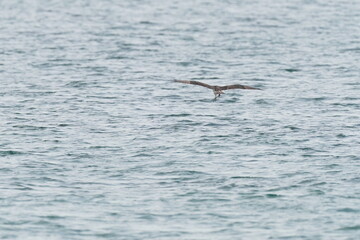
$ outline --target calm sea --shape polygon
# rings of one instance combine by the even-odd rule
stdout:
[[[224,1],[208,0],[180,1],[140,0],[10,1],[0,0],[0,239],[62,239],[66,240],[111,239],[118,240],[247,239],[360,239],[360,2],[355,0],[334,1],[322,0],[228,0]],[[216,101],[211,90],[198,86],[175,83],[174,79],[195,80],[214,85],[243,84],[263,89],[261,91],[229,90]]]

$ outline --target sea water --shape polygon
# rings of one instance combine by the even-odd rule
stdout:
[[[0,239],[286,239],[360,239],[360,24],[360,1],[341,1],[309,0],[286,1],[254,0],[201,0],[189,1],[131,0],[21,1],[0,1]],[[211,90],[198,86],[175,83],[174,79],[201,81],[213,85],[243,84],[263,89],[262,91],[229,90],[216,101]]]

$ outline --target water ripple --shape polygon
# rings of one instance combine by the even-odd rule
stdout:
[[[351,1],[221,1],[104,1],[1,1],[0,68],[0,156],[1,160],[0,239],[86,239],[239,239],[306,239],[358,239],[359,163],[359,66],[358,28],[360,4]],[[229,90],[214,102],[211,90],[197,86],[175,84],[172,79],[196,80],[215,85],[244,84],[260,88],[264,91]]]

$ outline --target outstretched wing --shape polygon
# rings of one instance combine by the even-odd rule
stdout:
[[[177,82],[186,84],[190,84],[202,86],[210,89],[214,89],[214,86],[209,85],[198,81],[194,81],[182,80],[174,80],[174,82]]]
[[[236,84],[235,85],[231,85],[223,86],[220,87],[221,90],[236,89],[244,89],[257,90],[261,90],[261,89],[248,86],[244,85]]]

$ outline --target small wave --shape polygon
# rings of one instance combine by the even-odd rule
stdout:
[[[353,226],[343,227],[338,230],[346,231],[349,231],[360,230],[360,225],[355,225]]]
[[[341,208],[337,210],[338,212],[353,213],[359,213],[360,211],[360,209],[346,208]]]
[[[11,150],[6,150],[8,151],[0,151],[0,156],[7,156],[16,155],[20,155],[24,154],[23,152]]]
[[[356,48],[350,48],[339,50],[342,52],[360,52],[360,48],[358,47],[354,47]]]
[[[302,71],[300,69],[292,68],[291,68],[282,69],[285,71],[293,73],[291,72],[297,72]]]
[[[193,114],[184,113],[180,113],[182,114],[170,114],[164,116],[166,117],[183,117],[190,116]]]
[[[23,125],[15,125],[12,127],[17,128],[29,130],[43,130],[47,129],[47,127],[39,126]]]
[[[208,175],[207,173],[198,171],[190,170],[183,170],[179,171],[175,171],[159,172],[154,175],[162,176],[163,175],[177,175],[175,176],[182,175],[190,176],[197,175]]]
[[[234,179],[266,179],[264,177],[252,176],[234,176],[230,178]]]
[[[282,195],[278,194],[266,194],[265,196],[268,198],[277,198],[284,197]]]
[[[326,97],[315,97],[313,98],[301,98],[301,100],[308,101],[321,101],[329,99]]]
[[[82,81],[72,81],[68,83],[64,86],[66,87],[79,88],[84,87],[88,84],[86,82]]]

